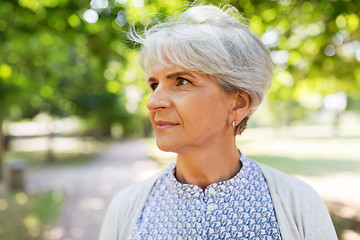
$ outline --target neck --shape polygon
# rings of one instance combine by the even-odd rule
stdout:
[[[177,158],[177,162],[175,175],[178,181],[182,183],[197,185],[204,190],[211,184],[227,180],[235,176],[239,171],[241,167],[240,154],[236,146],[235,139],[229,142],[223,141],[215,142],[215,144],[211,146],[195,147],[185,152],[178,153]]]

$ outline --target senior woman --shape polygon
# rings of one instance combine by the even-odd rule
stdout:
[[[129,187],[119,193],[113,200],[107,212],[100,235],[100,240],[131,239],[326,239],[337,239],[331,220],[324,204],[314,190],[299,180],[247,158],[236,146],[235,135],[244,131],[248,119],[262,101],[271,83],[272,75],[272,64],[268,50],[260,40],[239,19],[237,10],[230,6],[220,9],[214,6],[192,6],[175,21],[160,23],[146,31],[142,37],[137,34],[131,34],[132,39],[142,44],[141,64],[148,77],[148,81],[152,94],[147,104],[151,122],[155,131],[157,144],[160,149],[177,153],[176,161],[158,175]]]

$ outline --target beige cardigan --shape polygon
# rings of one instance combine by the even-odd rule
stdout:
[[[261,168],[266,181],[273,201],[275,212],[283,240],[332,240],[337,239],[336,233],[328,212],[325,205],[317,193],[308,185],[297,179],[265,165],[259,164]],[[137,220],[140,215],[147,198],[152,188],[158,177],[158,174],[144,181],[135,184],[119,192],[112,201],[107,211],[100,234],[99,240],[127,240]]]

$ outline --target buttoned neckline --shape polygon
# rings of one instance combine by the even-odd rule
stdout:
[[[222,181],[211,184],[203,191],[203,189],[196,185],[190,184],[185,184],[178,181],[174,175],[176,164],[175,162],[171,164],[167,169],[164,174],[167,175],[165,183],[171,186],[171,190],[175,192],[181,198],[193,198],[202,199],[218,197],[224,197],[232,192],[237,188],[237,192],[241,188],[245,189],[243,182],[246,178],[243,177],[249,170],[249,160],[241,154],[240,161],[242,166],[238,173],[233,177],[227,180]]]
[[[260,168],[257,163],[241,155],[242,169],[231,179],[211,184],[204,191],[199,187],[195,185],[180,183],[175,177],[173,171],[176,165],[175,163],[171,164],[158,178],[147,200],[143,210],[137,221],[136,225],[132,232],[131,239],[209,239],[249,239],[254,237],[258,239],[281,239],[271,197],[267,185]]]

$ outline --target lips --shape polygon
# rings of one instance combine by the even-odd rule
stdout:
[[[176,126],[180,124],[172,122],[171,122],[159,120],[157,120],[156,122],[155,120],[155,125],[157,130],[163,130],[175,127]]]

